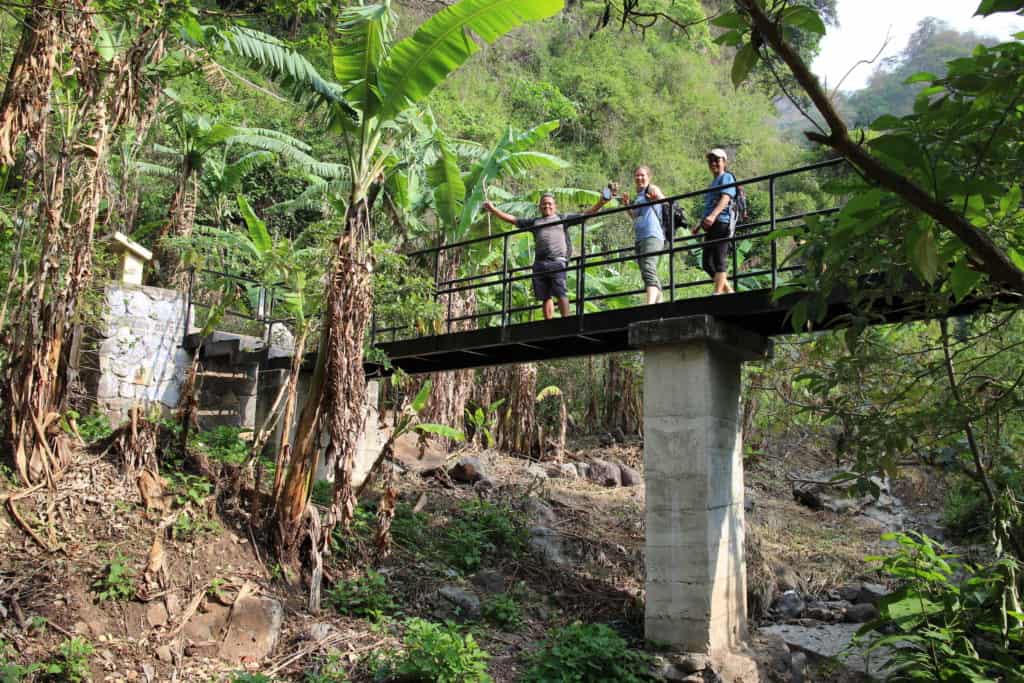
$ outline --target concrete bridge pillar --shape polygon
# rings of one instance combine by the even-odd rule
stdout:
[[[770,340],[703,315],[634,323],[629,329],[630,345],[644,351],[644,453],[646,488],[646,593],[645,634],[648,639],[668,643],[673,649],[710,654],[736,652],[746,635],[746,571],[744,555],[744,494],[740,413],[741,362],[766,358],[771,350]]]

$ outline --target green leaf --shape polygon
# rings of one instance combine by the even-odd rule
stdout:
[[[732,66],[731,77],[734,87],[738,88],[741,83],[746,79],[752,69],[756,64],[759,58],[758,52],[752,43],[747,43],[737,52]]]
[[[871,130],[879,131],[897,129],[903,127],[904,123],[902,119],[890,114],[884,114],[873,121],[870,126]]]
[[[921,226],[919,225],[908,235],[906,245],[908,258],[915,271],[925,282],[930,283],[934,281],[938,271],[939,263],[934,233],[928,225]]]
[[[1000,216],[1007,217],[1021,210],[1022,191],[1021,186],[1014,184],[1004,196],[1000,200]]]
[[[448,439],[460,442],[465,441],[465,435],[462,431],[443,424],[427,423],[416,424],[415,429],[424,432],[438,435]]]
[[[508,32],[530,21],[548,18],[564,9],[564,0],[463,0],[436,13],[411,35],[394,46],[389,58],[379,73],[378,79],[385,101],[382,118],[392,118],[412,104],[421,101],[428,95],[454,71],[480,49],[477,39],[489,44]]]
[[[1018,269],[1024,270],[1024,255],[1012,248],[1009,248],[1008,254],[1011,260]]]
[[[906,84],[911,84],[921,82],[932,82],[938,80],[938,76],[930,72],[922,71],[923,72],[918,72],[908,77],[904,82]]]
[[[1024,3],[1020,0],[982,0],[974,16],[986,16],[1000,12],[1020,12],[1024,7]]]
[[[439,154],[437,161],[427,171],[428,180],[434,188],[434,207],[442,224],[447,231],[452,231],[456,228],[460,210],[465,199],[465,186],[458,165],[457,158],[452,152],[445,137],[440,131],[436,131],[437,143]]]
[[[746,16],[736,12],[727,12],[716,17],[710,20],[710,24],[721,28],[738,29],[745,29],[748,25]]]
[[[426,380],[421,387],[411,404],[411,408],[416,415],[423,410],[429,397],[432,386],[432,380]]]
[[[376,88],[379,69],[386,59],[391,39],[390,33],[391,15],[390,8],[384,3],[361,7],[355,6],[346,8],[341,14],[338,24],[338,38],[334,41],[332,49],[332,62],[335,79],[346,88],[345,95],[347,100],[355,105],[365,117],[374,116],[380,103]]]
[[[824,35],[827,31],[825,25],[818,13],[809,7],[798,5],[786,7],[782,14],[782,23],[792,26],[820,35]]]
[[[256,216],[249,204],[243,195],[239,194],[237,198],[239,209],[247,228],[252,246],[257,256],[262,258],[272,251],[273,242],[264,222]]]
[[[950,284],[957,302],[961,301],[974,290],[983,277],[981,273],[970,269],[967,264],[966,259],[962,259],[956,263],[950,275]]]

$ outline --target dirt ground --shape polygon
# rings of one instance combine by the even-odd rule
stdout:
[[[27,495],[0,487],[5,513],[0,519],[0,637],[20,663],[47,661],[59,643],[77,634],[96,648],[89,660],[94,681],[231,681],[236,671],[259,671],[277,680],[299,680],[330,650],[349,666],[398,642],[395,626],[342,616],[326,608],[316,615],[309,613],[304,590],[290,588],[280,567],[269,560],[261,538],[248,527],[244,510],[215,509],[213,497],[164,495],[165,510],[145,510],[137,482],[104,457],[83,451],[52,494],[44,487]],[[642,647],[644,502],[643,486],[606,488],[582,479],[534,478],[525,461],[490,451],[477,454],[495,485],[485,492],[412,470],[397,475],[400,506],[418,511],[429,530],[439,530],[464,502],[484,498],[522,512],[529,525],[537,514],[564,539],[569,562],[554,567],[533,553],[494,553],[483,568],[499,575],[521,605],[522,625],[508,630],[482,620],[469,628],[490,657],[489,672],[498,683],[516,681],[529,654],[552,628],[578,621],[606,623]],[[767,581],[780,564],[794,570],[808,595],[856,578],[871,578],[862,559],[882,549],[879,525],[864,518],[810,510],[795,503],[790,492],[792,474],[822,466],[818,455],[796,450],[784,455],[761,455],[747,463],[748,541],[751,582]],[[282,633],[272,654],[261,662],[245,657],[230,663],[211,657],[210,644],[191,640],[183,623],[221,609],[229,615],[240,595],[278,598],[284,608]],[[422,547],[405,547],[397,533],[392,554],[377,564],[402,615],[438,620],[450,616],[436,597],[441,585],[472,587],[473,576],[447,568]],[[359,574],[375,550],[369,533],[343,539],[323,570],[327,583]],[[95,584],[117,557],[123,557],[133,593],[128,600],[98,600]],[[617,460],[642,470],[641,448],[637,443],[570,451],[566,458]],[[904,486],[907,494],[928,492],[926,483],[912,481]],[[188,524],[180,523],[182,509],[189,511]],[[370,680],[355,672],[352,680]]]

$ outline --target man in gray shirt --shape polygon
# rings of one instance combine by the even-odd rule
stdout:
[[[498,209],[489,201],[484,202],[483,208],[503,221],[513,224],[518,228],[530,228],[535,238],[535,256],[532,281],[534,294],[543,304],[544,319],[552,319],[554,315],[554,298],[558,299],[560,313],[564,317],[569,315],[569,302],[566,285],[566,276],[569,260],[572,255],[572,247],[564,221],[595,213],[607,202],[603,197],[593,206],[581,213],[559,215],[554,196],[546,192],[541,198],[538,206],[541,216],[534,218],[519,218]]]

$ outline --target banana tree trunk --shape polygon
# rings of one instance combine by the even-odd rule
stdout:
[[[329,441],[322,457],[334,471],[334,493],[330,512],[324,521],[314,553],[321,553],[336,524],[347,525],[352,516],[355,502],[352,487],[352,465],[356,447],[364,426],[365,376],[363,366],[363,343],[370,316],[372,290],[366,250],[369,227],[368,207],[365,200],[351,204],[346,216],[346,232],[337,239],[333,268],[325,287],[325,307],[316,365],[307,400],[302,411],[292,450],[292,459],[276,509],[276,538],[278,555],[282,562],[296,565],[318,456],[319,430],[323,429]]]
[[[170,238],[190,236],[195,222],[196,204],[199,188],[199,169],[192,165],[187,155],[182,163],[178,185],[170,203],[167,220],[158,236],[155,257],[158,282],[172,288],[185,289],[187,282],[187,271],[183,268],[179,247],[170,245],[165,242]]]
[[[639,378],[636,368],[620,355],[611,354],[607,358],[605,417],[605,427],[609,432],[622,436],[640,434],[642,423],[641,401],[639,387]]]
[[[505,451],[527,457],[535,457],[538,453],[536,419],[537,369],[534,363],[481,368],[479,380],[474,386],[473,403],[485,406],[504,398],[505,402],[498,410],[497,421],[492,432],[497,447]]]
[[[423,421],[459,428],[463,425],[466,406],[472,390],[475,373],[473,369],[439,372],[429,376],[433,383],[430,398],[422,415]],[[461,318],[475,314],[477,305],[475,291],[449,293],[441,297],[440,303],[447,315],[450,310],[450,318]],[[460,261],[459,254],[455,253],[442,259],[440,270],[441,282],[455,280],[459,271]],[[453,332],[475,329],[476,325],[474,319],[453,321],[451,328]]]

